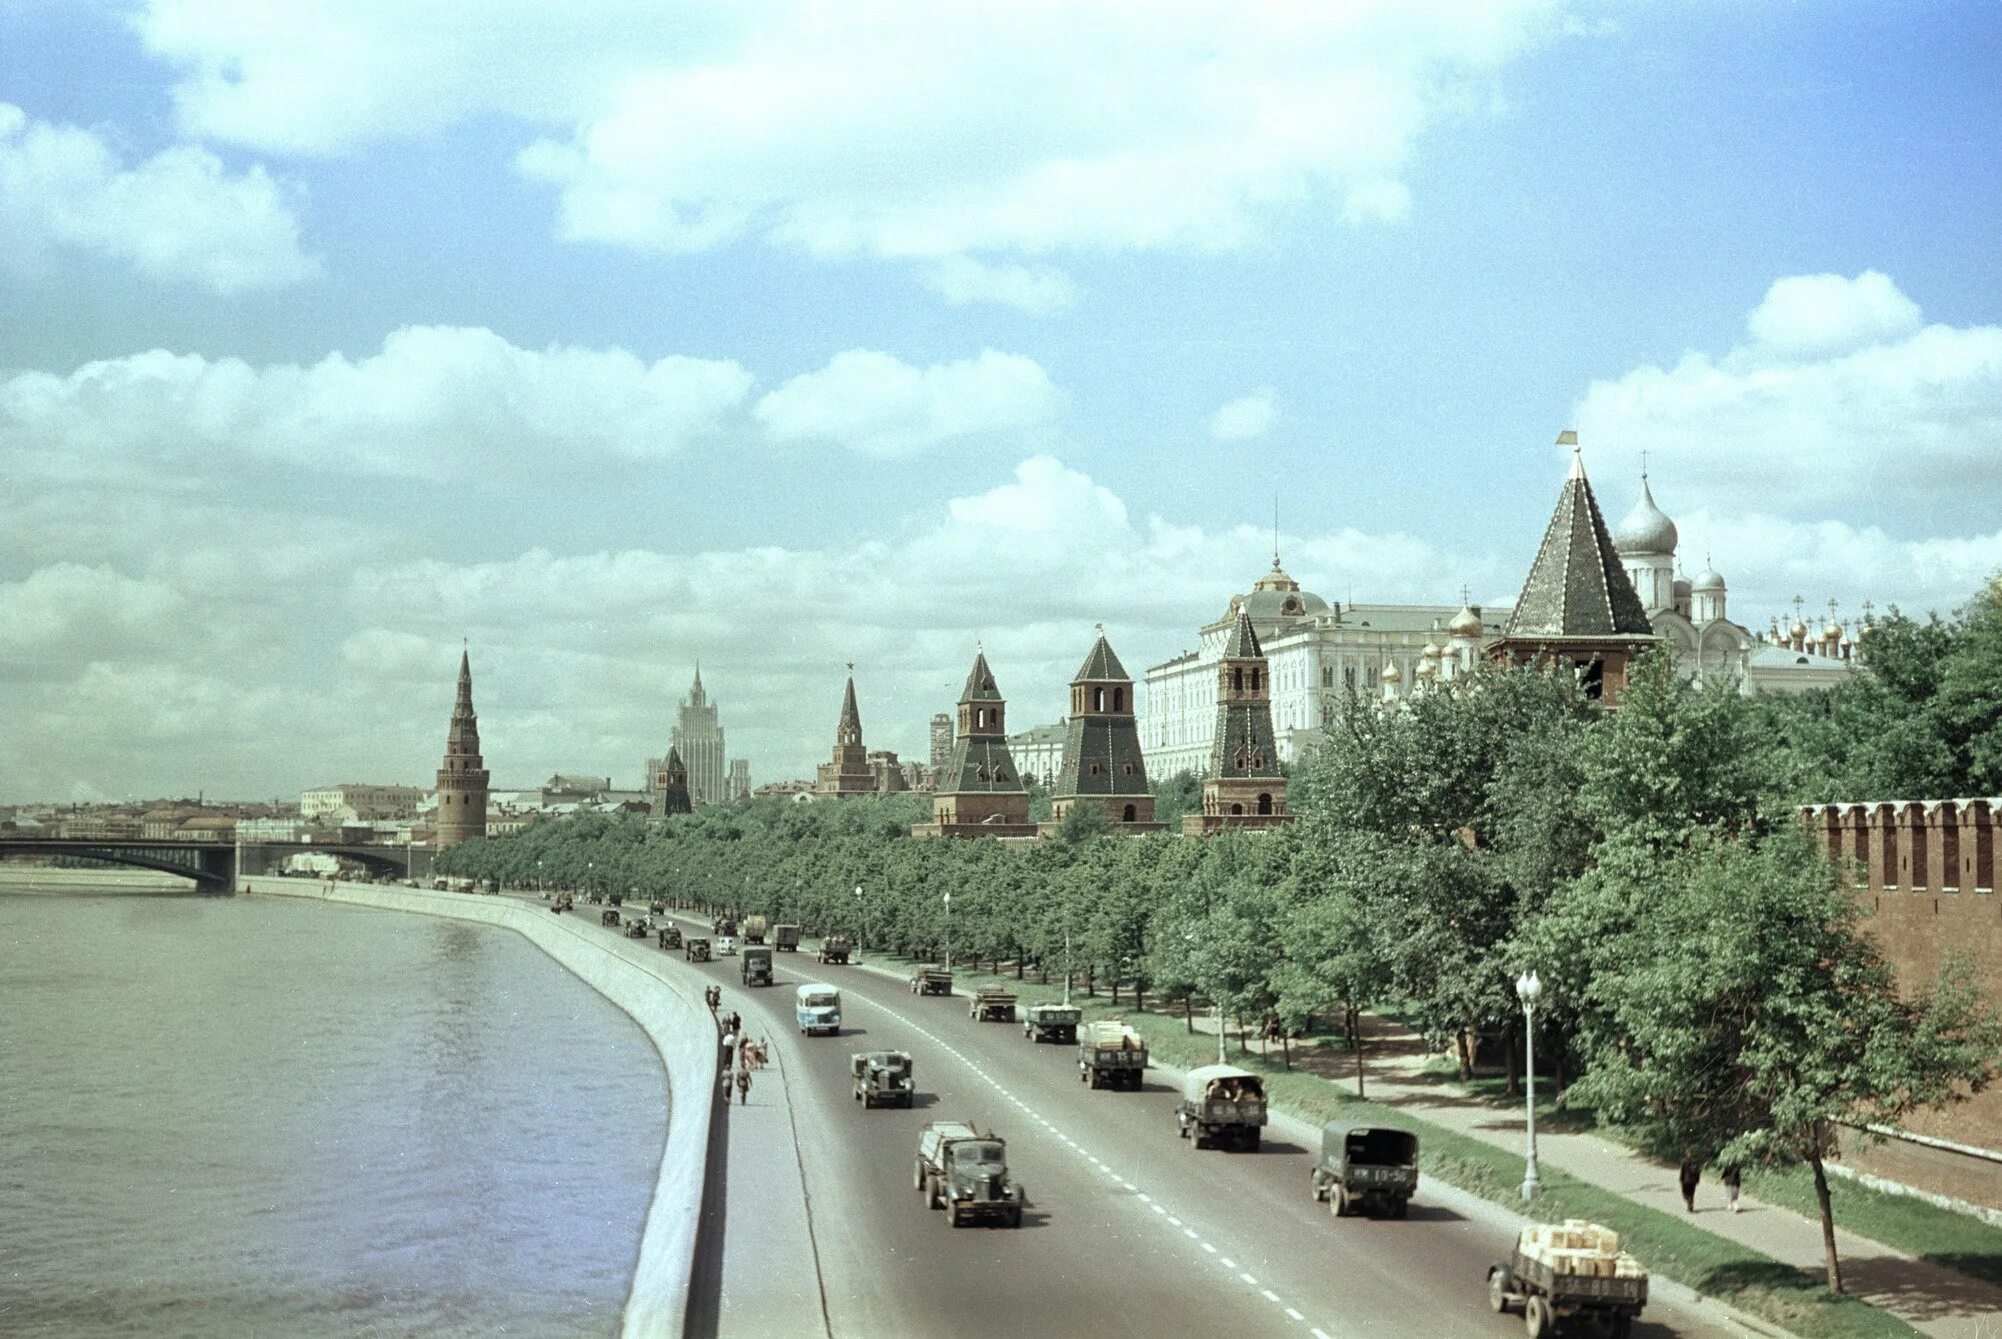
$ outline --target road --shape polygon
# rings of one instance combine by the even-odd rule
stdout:
[[[1406,1220],[1336,1219],[1308,1193],[1309,1131],[1291,1120],[1274,1123],[1259,1153],[1195,1150],[1175,1132],[1176,1091],[1154,1072],[1140,1093],[1093,1091],[1078,1081],[1072,1048],[1030,1043],[1017,1026],[972,1022],[965,997],[919,998],[901,982],[870,969],[821,965],[805,954],[775,954],[775,987],[743,990],[736,957],[681,967],[724,986],[725,1008],[743,1014],[747,1032],[782,1047],[829,1321],[837,1336],[1181,1335],[1520,1336],[1522,1321],[1487,1310],[1484,1274],[1513,1240],[1510,1215],[1436,1182],[1423,1184]],[[1030,1206],[1022,1229],[951,1228],[914,1193],[912,1174],[918,1128],[938,1118],[964,1119],[1003,1135]],[[913,1054],[919,1095],[915,1109],[863,1109],[851,1097],[849,1055],[861,1049],[899,1049]],[[1635,1335],[1735,1336],[1749,1333],[1716,1308],[1681,1302],[1658,1289]],[[839,1038],[799,1037],[792,1016],[792,985],[825,979],[843,990],[844,1028]],[[756,1212],[732,1195],[730,1213]]]

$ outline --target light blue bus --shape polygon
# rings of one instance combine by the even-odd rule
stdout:
[[[797,1026],[802,1033],[812,1035],[823,1032],[829,1035],[839,1035],[841,1021],[839,988],[827,983],[810,983],[797,988],[795,1008]]]

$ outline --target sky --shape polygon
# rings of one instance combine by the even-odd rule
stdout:
[[[1511,603],[1559,492],[1571,427],[1609,521],[1634,504],[1642,467],[1682,534],[1682,566],[1726,575],[1732,617],[1758,631],[1800,595],[1811,611],[1953,610],[2002,566],[2002,26],[1993,5],[1693,0],[1324,0],[1320,3],[663,3],[659,0],[0,1],[0,803],[190,794],[272,798],[339,781],[425,782],[438,764],[460,646],[470,647],[487,760],[497,786],[528,786],[560,768],[636,784],[696,666],[754,783],[807,775],[827,754],[851,661],[869,746],[924,757],[929,716],[950,707],[981,644],[1020,726],[1057,718],[1099,623],[1134,674],[1179,652],[1270,564],[1275,535],[1288,572],[1330,600]]]

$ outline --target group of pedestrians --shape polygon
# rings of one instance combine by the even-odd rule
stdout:
[[[768,1043],[764,1038],[754,1041],[743,1033],[741,1016],[734,1011],[726,1015],[717,1014],[717,1022],[721,1031],[719,1061],[719,1080],[723,1100],[727,1105],[733,1085],[740,1105],[747,1105],[753,1070],[765,1068]],[[720,989],[711,987],[705,996],[713,1014],[720,1008]]]
[[[1690,1214],[1695,1212],[1695,1193],[1701,1179],[1703,1163],[1692,1151],[1686,1149],[1679,1170],[1679,1182],[1686,1209]],[[1722,1167],[1720,1178],[1725,1190],[1727,1210],[1733,1213],[1739,1212],[1742,1175],[1736,1163]]]

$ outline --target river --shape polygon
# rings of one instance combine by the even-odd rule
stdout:
[[[445,1336],[614,1334],[628,1292],[665,1135],[666,1079],[653,1045],[628,1017],[514,933],[463,922],[312,902],[149,895],[0,895],[0,1334],[47,1336]]]

